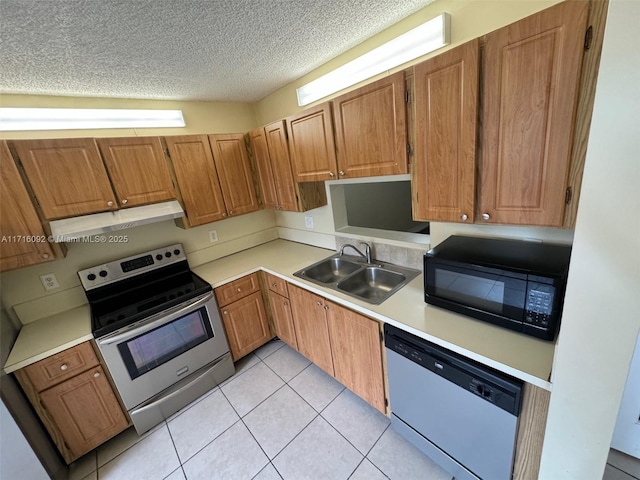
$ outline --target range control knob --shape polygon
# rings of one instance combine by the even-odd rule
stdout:
[[[157,254],[156,257],[157,260],[159,261],[163,259],[163,256],[161,254]]]
[[[94,281],[96,279],[96,275],[92,273],[90,273],[89,275],[88,273],[87,279],[90,281]]]
[[[170,258],[172,256],[171,252],[166,252],[165,255],[166,258]]]
[[[181,254],[179,253],[181,253],[179,249],[176,249],[172,252],[177,256]]]
[[[105,270],[101,270],[99,273],[99,276],[103,278],[107,276],[108,274],[109,273]]]

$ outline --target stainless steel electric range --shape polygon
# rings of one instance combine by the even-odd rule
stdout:
[[[78,272],[91,307],[93,335],[119,393],[139,434],[148,430],[234,374],[234,368],[212,287],[190,270],[182,244],[176,244],[96,266]]]

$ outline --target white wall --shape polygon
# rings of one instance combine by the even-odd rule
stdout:
[[[561,330],[553,370],[553,388],[543,450],[540,480],[587,479],[601,479],[604,469],[618,410],[640,326],[640,224],[638,218],[640,207],[640,137],[638,127],[640,123],[640,57],[637,50],[640,40],[638,21],[640,17],[640,1],[611,0],[607,21],[575,235]]]

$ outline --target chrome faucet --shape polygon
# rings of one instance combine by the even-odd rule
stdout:
[[[344,253],[345,248],[349,247],[356,251],[359,255],[366,259],[367,264],[368,263],[372,263],[371,254],[371,246],[364,242],[361,244],[365,246],[365,253],[362,253],[358,248],[351,244],[346,244],[341,247],[340,251],[340,255],[341,257]]]

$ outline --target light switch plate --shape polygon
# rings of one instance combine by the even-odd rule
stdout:
[[[313,217],[311,216],[305,216],[305,227],[309,229],[313,229],[314,228],[314,224]]]
[[[40,278],[45,290],[49,291],[60,287],[60,286],[54,273],[48,273],[50,274],[41,275]]]

